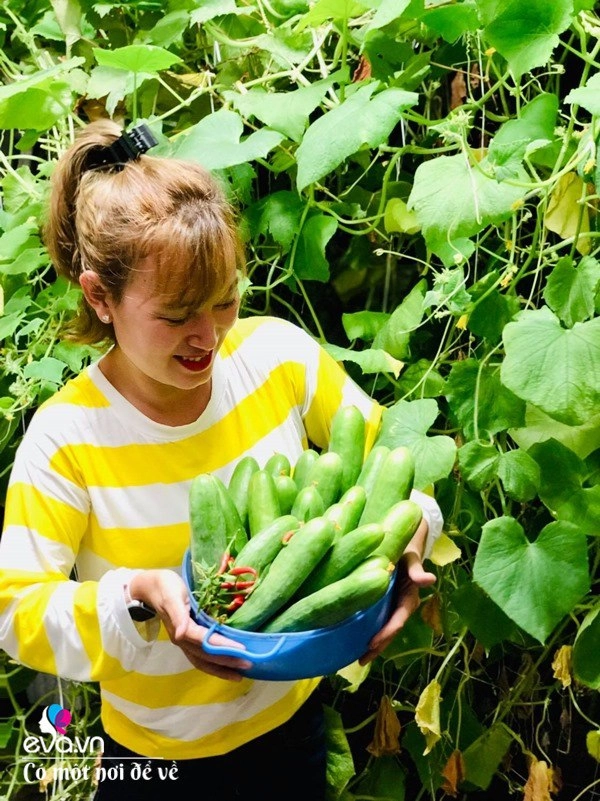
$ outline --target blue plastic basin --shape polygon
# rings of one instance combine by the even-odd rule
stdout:
[[[353,662],[367,652],[370,640],[382,628],[389,618],[392,605],[396,572],[393,576],[386,594],[377,602],[365,610],[357,612],[338,624],[323,628],[300,632],[272,633],[249,632],[234,628],[218,622],[199,609],[192,592],[193,585],[191,560],[188,548],[185,554],[182,567],[182,575],[187,587],[190,600],[192,617],[198,624],[210,629],[202,644],[203,649],[209,654],[241,657],[253,663],[251,667],[241,672],[250,678],[273,681],[284,681],[316,677],[331,674]],[[210,643],[210,637],[215,632],[241,644],[246,650],[214,645]]]

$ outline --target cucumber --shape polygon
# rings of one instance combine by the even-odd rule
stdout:
[[[341,493],[345,492],[351,487],[355,485],[363,465],[365,445],[365,430],[366,426],[363,413],[354,405],[339,408],[333,417],[328,450],[338,454],[342,460]]]
[[[308,595],[346,576],[374,552],[379,553],[381,544],[384,539],[385,532],[383,526],[376,523],[361,526],[348,533],[336,542],[332,546],[321,561],[296,593],[295,600]]]
[[[385,459],[390,452],[390,448],[384,445],[379,445],[372,448],[365,460],[358,478],[356,484],[364,488],[367,495],[371,494],[377,476]]]
[[[288,475],[279,475],[274,477],[280,508],[281,515],[289,514],[298,493],[297,487],[293,479]]]
[[[311,520],[298,530],[283,549],[276,555],[263,579],[258,584],[239,609],[227,620],[227,624],[235,628],[254,631],[277,612],[294,594],[330,547],[334,537],[333,524],[321,517]]]
[[[216,477],[220,495],[221,506],[221,510],[225,523],[227,542],[227,547],[231,554],[237,554],[244,547],[248,540],[248,534],[242,522],[235,504],[227,488],[222,481]]]
[[[306,485],[309,472],[313,464],[319,458],[319,453],[315,450],[310,448],[303,451],[299,457],[293,469],[292,476],[299,491]]]
[[[234,469],[228,484],[228,491],[234,502],[243,525],[247,528],[248,524],[248,502],[249,496],[248,492],[250,480],[253,473],[259,470],[259,465],[255,458],[248,455],[239,460]]]
[[[341,537],[358,526],[359,520],[366,503],[366,493],[363,487],[356,485],[346,491],[337,503],[333,504],[324,512],[324,516],[333,521],[336,528],[336,539]]]
[[[411,452],[408,448],[401,446],[390,451],[383,461],[374,481],[371,493],[367,492],[367,500],[359,523],[380,522],[392,506],[401,500],[408,498],[412,489],[414,477],[414,460]]]
[[[325,509],[337,501],[341,493],[341,485],[343,469],[343,463],[340,455],[332,452],[323,452],[313,463],[308,473],[306,486],[312,486],[317,489],[323,500]]]
[[[422,520],[423,512],[420,506],[410,499],[398,501],[388,512],[380,523],[384,531],[384,536],[381,542],[376,548],[375,553],[384,555],[395,565],[399,560]]]
[[[303,522],[307,522],[309,520],[323,515],[325,508],[323,500],[319,492],[315,487],[309,486],[305,486],[297,494],[291,509],[289,512]]]
[[[208,473],[201,473],[193,479],[190,487],[189,502],[190,525],[191,529],[190,552],[192,564],[197,563],[209,570],[220,565],[221,560],[228,546],[226,523],[222,510],[221,496],[218,479]]]
[[[366,609],[383,597],[389,587],[390,577],[389,564],[386,568],[386,559],[375,556],[366,560],[345,577],[297,601],[262,627],[261,631],[269,633],[303,631],[321,628],[339,623],[358,611]]]
[[[272,475],[265,470],[261,469],[253,473],[250,479],[248,490],[249,497],[248,502],[248,528],[251,538],[281,515],[281,511],[275,481]]]
[[[286,455],[282,453],[274,453],[267,461],[264,467],[264,469],[276,478],[278,476],[285,475],[289,476],[291,471],[290,461]]]
[[[244,547],[238,554],[235,560],[235,567],[253,567],[258,573],[259,577],[267,565],[271,563],[277,554],[284,546],[283,538],[290,532],[296,532],[300,527],[301,523],[291,515],[282,515],[249,540]]]

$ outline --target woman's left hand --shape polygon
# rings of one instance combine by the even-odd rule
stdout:
[[[419,589],[433,585],[436,580],[435,574],[425,571],[422,562],[422,552],[427,533],[427,525],[423,522],[407,547],[397,567],[399,573],[397,581],[398,604],[385,626],[374,636],[369,644],[369,649],[359,660],[359,664],[364,665],[374,660],[389,644],[420,604]]]

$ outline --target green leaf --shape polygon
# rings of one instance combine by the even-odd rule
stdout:
[[[251,13],[253,9],[250,7],[237,7],[235,0],[202,0],[200,7],[194,9],[190,12],[190,23],[199,25],[216,17],[231,14],[241,15]]]
[[[155,75],[151,73],[134,73],[111,67],[98,66],[91,69],[87,92],[87,96],[92,99],[100,99],[106,97],[106,108],[109,114],[114,114],[118,104],[126,97],[133,94],[135,89],[139,89],[145,81],[155,79]]]
[[[495,478],[500,459],[500,455],[495,445],[481,443],[476,440],[465,444],[458,451],[458,461],[461,472],[468,483],[476,490],[481,490]]]
[[[385,142],[402,115],[402,111],[416,103],[419,97],[414,93],[398,89],[387,89],[371,97],[379,82],[373,82],[359,88],[342,103],[316,120],[307,130],[296,153],[298,166],[297,183],[298,191],[324,177],[363,146],[374,148]]]
[[[440,156],[421,163],[415,173],[414,184],[408,200],[408,209],[414,209],[422,228],[423,235],[429,248],[436,254],[442,253],[457,240],[468,238],[492,224],[501,222],[512,214],[514,205],[523,197],[525,190],[519,187],[497,182],[493,176],[485,172],[486,165],[485,160],[476,166],[469,164],[465,156],[461,154],[452,156]],[[462,259],[460,248],[455,244],[455,253]]]
[[[321,81],[289,92],[267,92],[263,89],[255,88],[242,93],[227,91],[223,92],[223,97],[234,105],[235,109],[246,118],[255,117],[269,127],[281,132],[294,141],[300,141],[308,123],[309,115],[318,107],[330,88],[339,80],[340,71]]]
[[[478,301],[478,295],[482,295],[477,285],[468,290],[476,307],[469,314],[467,327],[472,333],[485,339],[495,346],[501,341],[503,329],[515,316],[520,310],[520,303],[517,297],[504,295],[496,289],[487,292],[481,301]]]
[[[100,48],[94,48],[93,53],[98,64],[102,66],[139,73],[156,73],[168,69],[178,63],[183,63],[182,59],[178,56],[163,48],[150,45],[139,45],[130,45],[112,50],[108,50]]]
[[[484,26],[484,37],[507,61],[512,71],[517,77],[534,68],[546,65],[559,41],[559,35],[568,28],[573,12],[573,0],[529,0],[525,3],[520,0],[479,0],[478,6]]]
[[[382,0],[378,7],[374,16],[367,26],[367,30],[379,29],[400,18],[410,4],[410,0]]]
[[[511,119],[501,126],[491,142],[488,155],[490,163],[495,166],[495,175],[499,181],[519,174],[519,169],[525,155],[551,142],[555,137],[555,129],[558,110],[558,99],[555,94],[541,93],[530,102],[523,106],[517,119]]]
[[[314,214],[305,221],[298,237],[293,266],[294,273],[299,279],[317,280],[325,282],[329,280],[329,265],[325,253],[326,246],[337,230],[337,222],[333,217],[323,214]]]
[[[304,205],[297,193],[286,191],[280,191],[268,195],[245,210],[245,216],[250,226],[251,232],[253,237],[270,234],[274,241],[281,245],[284,252],[288,251],[299,228]]]
[[[600,116],[600,73],[595,73],[588,80],[584,86],[571,90],[565,98],[564,103],[581,106],[595,116]]]
[[[405,785],[406,781],[406,773],[395,756],[382,755],[372,761],[368,769],[361,779],[352,789],[358,798],[378,799],[376,801],[405,801],[406,795]]]
[[[539,491],[541,477],[539,465],[529,454],[519,449],[502,453],[498,467],[498,475],[508,496],[516,501],[525,502],[533,499]]]
[[[189,11],[183,9],[170,12],[163,16],[147,34],[147,40],[153,44],[165,48],[181,41],[184,33],[191,23],[191,15]]]
[[[244,126],[240,116],[232,111],[221,109],[201,119],[171,142],[169,155],[175,158],[186,159],[198,162],[210,170],[222,169],[264,157],[283,140],[283,134],[265,129],[260,129],[241,141]]]
[[[420,230],[419,224],[414,213],[408,210],[406,202],[400,198],[391,198],[386,205],[384,215],[384,226],[387,233],[394,232],[412,234]]]
[[[44,357],[37,361],[33,361],[26,365],[23,371],[26,378],[38,379],[58,384],[62,384],[62,374],[67,366],[64,362],[52,357]]]
[[[592,416],[582,426],[570,426],[560,423],[542,412],[538,407],[526,404],[524,427],[511,429],[509,432],[511,436],[521,448],[528,450],[535,444],[554,438],[575,453],[582,459],[600,447],[600,412]]]
[[[600,403],[600,317],[590,321],[575,324],[570,330],[562,328],[558,319],[546,306],[540,309],[522,312],[516,321],[505,326],[503,337],[506,354],[501,370],[501,382],[519,397],[537,406],[553,418],[570,425],[582,423],[598,410]]]
[[[468,582],[459,587],[450,597],[450,603],[457,611],[461,620],[484,647],[489,650],[497,643],[517,637],[519,630],[514,623],[484,592],[476,583]]]
[[[600,285],[600,263],[593,257],[583,257],[577,268],[570,257],[566,256],[560,259],[549,276],[543,291],[544,300],[553,311],[569,329],[577,322],[582,322],[594,316],[595,309],[594,299]]]
[[[368,5],[358,0],[317,0],[308,13],[304,15],[296,27],[296,30],[302,30],[307,27],[316,27],[329,20],[342,20],[360,16],[368,7]]]
[[[453,413],[468,439],[473,439],[482,436],[489,436],[512,427],[523,425],[525,406],[514,394],[501,384],[499,368],[480,364],[475,358],[455,362],[448,377],[445,393]]]
[[[359,365],[363,373],[390,373],[397,377],[402,369],[402,363],[392,357],[385,351],[373,348],[362,351],[358,351],[342,348],[328,343],[324,345],[325,350],[338,362],[349,361]]]
[[[554,522],[544,527],[533,543],[528,540],[521,526],[514,518],[501,517],[484,524],[473,568],[474,580],[510,618],[542,644],[559,622],[590,589],[586,538],[577,526],[561,521]]]
[[[19,254],[15,260],[7,264],[0,263],[0,274],[7,275],[13,275],[22,274],[29,275],[39,270],[42,265],[48,263],[48,254],[44,248],[34,248],[26,248]]]
[[[330,706],[324,705],[325,730],[327,758],[327,794],[328,801],[335,801],[355,772],[352,754],[344,729],[344,723],[340,714]]]
[[[568,521],[580,527],[585,533],[600,536],[598,522],[600,518],[600,486],[585,487],[588,472],[585,463],[566,447],[553,439],[531,447],[529,453],[539,466],[541,479],[539,489],[539,494],[542,501],[558,519]]]
[[[585,617],[580,627],[573,646],[572,661],[574,675],[579,682],[594,690],[600,690],[600,662],[598,658],[600,651],[600,606],[596,605]]]
[[[422,489],[447,476],[453,468],[456,455],[456,446],[453,439],[445,435],[427,436],[427,432],[434,423],[439,413],[438,405],[434,399],[423,399],[412,401],[398,401],[392,406],[384,409],[381,428],[376,444],[384,444],[391,448],[403,445],[411,448],[415,461],[415,488]]]
[[[501,723],[494,723],[488,730],[466,748],[462,755],[464,763],[466,781],[484,790],[488,789],[497,771],[513,740],[512,732]]]
[[[457,315],[464,313],[468,308],[471,301],[471,294],[465,290],[466,281],[463,267],[450,268],[446,267],[435,276],[433,287],[425,296],[423,304],[424,308],[434,307],[437,311],[445,308],[451,313]]]
[[[397,359],[405,359],[409,354],[411,336],[421,323],[424,314],[423,301],[427,284],[425,279],[421,279],[413,288],[391,315],[389,319],[380,329],[374,339],[373,346],[385,350]]]
[[[405,369],[396,385],[396,397],[404,399],[411,399],[435,397],[445,394],[446,382],[436,368],[435,362],[424,359],[419,359]]]
[[[35,244],[31,240],[37,233],[37,224],[34,218],[29,218],[26,222],[7,231],[0,236],[0,261],[14,261],[26,248],[27,244]],[[38,244],[40,240],[36,237]]]
[[[476,3],[469,0],[448,5],[440,5],[427,10],[419,20],[448,42],[452,43],[465,34],[476,31],[479,27],[479,22]]]
[[[349,340],[353,341],[357,339],[361,339],[367,341],[372,341],[381,329],[390,318],[390,314],[383,312],[373,312],[365,310],[353,313],[346,313],[342,314],[342,324]]]

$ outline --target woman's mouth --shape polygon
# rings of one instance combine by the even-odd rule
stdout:
[[[199,372],[205,370],[210,366],[212,358],[212,350],[205,355],[197,357],[193,357],[175,356],[176,360],[187,370],[194,372]]]

